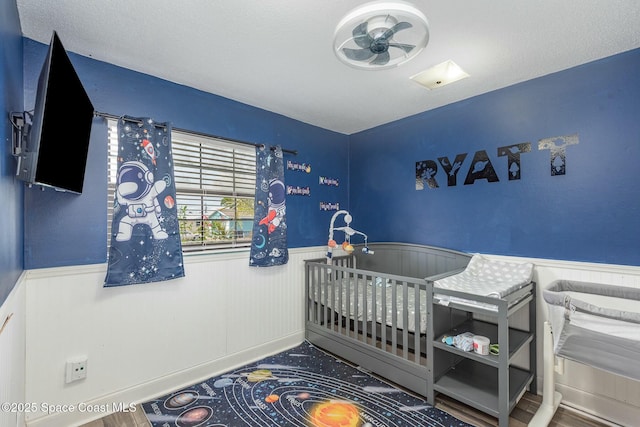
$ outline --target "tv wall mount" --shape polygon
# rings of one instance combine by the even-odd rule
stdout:
[[[26,150],[28,136],[31,125],[32,113],[26,111],[22,112],[9,112],[9,118],[13,128],[12,137],[12,155],[19,158],[22,153]]]

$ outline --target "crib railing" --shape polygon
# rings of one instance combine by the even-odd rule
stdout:
[[[386,367],[389,363],[403,368],[416,384],[417,392],[422,393],[426,384],[426,355],[427,283],[425,279],[414,278],[356,269],[353,256],[341,256],[332,258],[332,265],[327,265],[325,259],[305,261],[306,336],[309,341],[365,368],[383,375],[388,375]],[[388,378],[401,384],[407,384],[407,379]],[[399,369],[399,375],[403,375],[403,369]]]

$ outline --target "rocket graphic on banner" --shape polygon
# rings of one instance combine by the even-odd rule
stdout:
[[[256,147],[256,188],[255,195],[253,235],[250,253],[250,266],[265,267],[287,264],[288,260],[286,214],[285,200],[286,196],[286,188],[284,182],[284,169],[282,149],[279,145],[270,149],[264,146]]]

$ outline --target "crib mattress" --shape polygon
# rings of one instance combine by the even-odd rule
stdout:
[[[502,298],[530,283],[533,277],[533,263],[514,263],[490,259],[475,253],[463,272],[435,281],[436,297],[440,303],[445,305],[452,301],[465,305],[476,306],[494,311],[498,310],[496,305],[437,293],[437,289],[445,289],[462,292],[473,295],[495,298]]]
[[[393,315],[397,316],[395,323],[397,330],[405,327],[403,314],[406,306],[407,323],[408,332],[426,333],[427,319],[427,300],[426,289],[419,289],[417,300],[414,287],[408,287],[406,302],[404,295],[403,284],[390,281],[384,281],[379,278],[367,281],[344,278],[330,282],[329,286],[320,285],[320,295],[315,294],[312,298],[331,309],[337,311],[337,306],[341,304],[340,315],[356,320],[373,321],[393,327]],[[394,286],[396,291],[396,302],[394,310],[393,300]],[[418,329],[416,329],[416,308],[418,308]],[[374,311],[373,304],[373,293],[375,293],[376,306]],[[383,307],[383,297],[386,301]]]

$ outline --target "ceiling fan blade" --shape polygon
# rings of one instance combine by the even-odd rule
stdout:
[[[413,25],[411,23],[402,21],[398,23],[391,28],[391,30],[395,33],[402,30],[410,28],[412,28]]]
[[[412,24],[408,22],[403,21],[396,24],[392,27],[385,31],[380,37],[386,40],[389,39],[397,32],[402,30],[407,29],[412,27]]]
[[[368,62],[373,65],[384,65],[388,63],[390,58],[388,51],[385,51],[385,52],[378,54],[372,61]]]
[[[343,51],[346,57],[352,60],[362,61],[370,58],[375,54],[369,49],[358,49],[342,48]]]
[[[354,41],[359,47],[366,48],[370,46],[372,39],[368,33],[368,22],[365,21],[353,29],[352,33]]]
[[[389,43],[389,47],[394,47],[402,49],[405,53],[409,53],[414,47],[415,49],[415,45],[404,44],[396,43]]]

